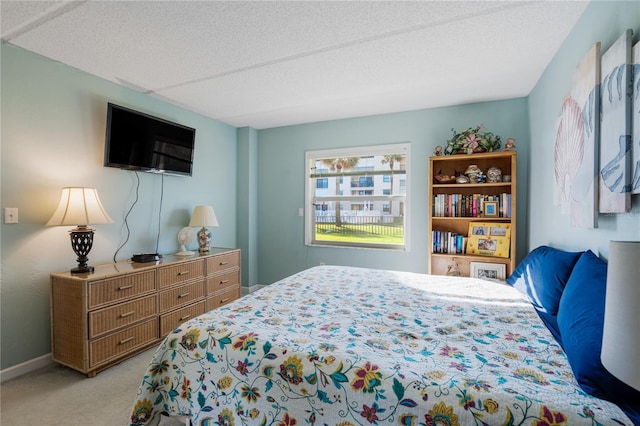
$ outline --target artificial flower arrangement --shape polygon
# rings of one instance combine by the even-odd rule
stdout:
[[[487,132],[483,125],[479,125],[474,128],[470,128],[458,133],[452,127],[453,137],[447,141],[447,145],[445,149],[445,155],[462,154],[469,154],[479,152],[489,152],[498,150],[501,146],[501,137],[493,134],[492,132]]]

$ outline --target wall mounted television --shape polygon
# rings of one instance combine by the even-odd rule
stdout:
[[[170,174],[184,176],[192,176],[194,146],[195,140],[195,129],[114,104],[108,102],[105,147],[104,166],[136,171]]]

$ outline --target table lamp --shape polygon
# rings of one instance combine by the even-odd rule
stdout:
[[[206,227],[218,227],[218,222],[214,211],[211,206],[195,206],[189,225],[191,227],[202,227],[198,233],[199,249],[199,253],[208,253],[210,250],[209,245],[211,238],[211,234]]]
[[[94,272],[94,267],[88,265],[88,254],[92,248],[94,232],[88,225],[114,223],[102,206],[96,189],[79,187],[64,187],[62,191],[59,204],[53,215],[46,224],[46,226],[71,226],[75,224],[76,228],[70,230],[71,246],[77,257],[78,267],[71,269],[71,274],[86,273]]]
[[[640,391],[640,334],[640,242],[610,241],[607,272],[604,326],[601,359],[603,366],[613,375],[625,383]]]

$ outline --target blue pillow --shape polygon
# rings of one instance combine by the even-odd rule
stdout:
[[[637,409],[640,408],[640,393],[613,376],[603,366],[600,359],[602,346],[607,270],[607,265],[590,251],[586,251],[578,260],[568,281],[561,299],[557,318],[564,349],[576,379],[583,390],[591,395],[620,404],[630,404]]]
[[[531,302],[537,310],[553,316],[557,315],[561,296],[575,264],[583,252],[566,252],[546,246],[540,246],[529,253],[510,276],[505,281],[528,297]]]

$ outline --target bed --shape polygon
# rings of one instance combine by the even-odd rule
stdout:
[[[339,266],[320,266],[307,269],[181,325],[162,341],[143,376],[131,417],[131,425],[155,425],[163,415],[189,418],[191,425],[514,425],[605,425],[609,424],[632,425],[631,421],[617,405],[588,395],[577,384],[565,354],[525,295],[511,286],[485,280]]]

